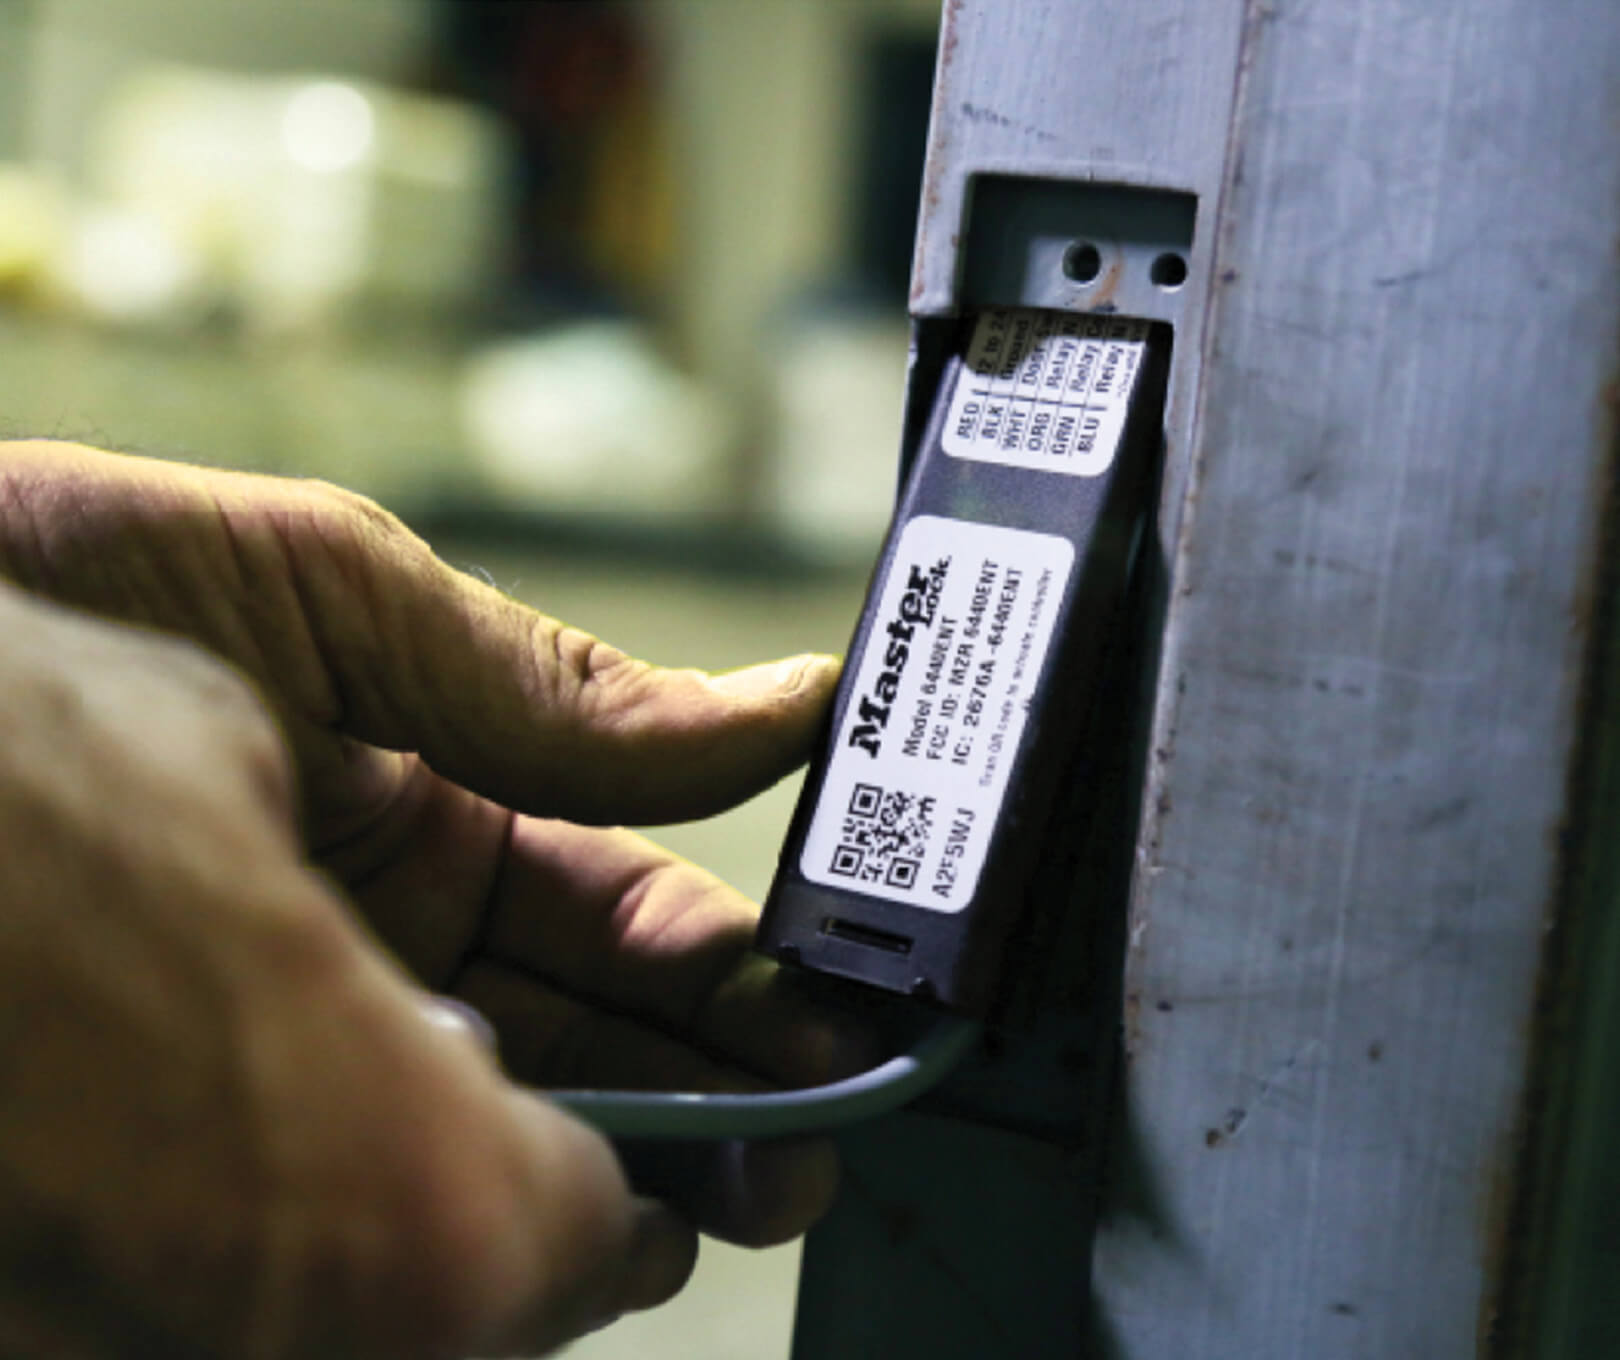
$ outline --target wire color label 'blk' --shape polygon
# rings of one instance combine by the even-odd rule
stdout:
[[[980,315],[952,396],[942,438],[943,449],[952,456],[1071,475],[1096,476],[1107,470],[1116,454],[1148,338],[1149,323],[1136,319],[1016,309],[992,309]]]
[[[922,515],[905,524],[828,765],[822,793],[801,854],[801,872],[813,882],[941,911],[962,910],[972,899],[1001,804],[1075,558],[1072,543],[1058,536]]]

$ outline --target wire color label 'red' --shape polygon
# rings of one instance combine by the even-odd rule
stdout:
[[[801,856],[800,871],[812,882],[922,907],[954,912],[968,905],[976,888],[1073,565],[1074,547],[1060,536],[921,515],[906,524],[895,548]]]
[[[953,393],[943,433],[944,450],[955,457],[1092,477],[1107,470],[1117,452],[1135,381],[1145,353],[1149,323],[1140,320],[1017,309],[993,309],[980,314]]]

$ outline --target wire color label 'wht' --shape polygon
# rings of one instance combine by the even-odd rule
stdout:
[[[1149,323],[1139,320],[1020,309],[992,309],[980,315],[951,399],[942,441],[945,452],[956,457],[1081,476],[1096,476],[1108,469],[1117,451],[1136,378],[1145,354]]]
[[[801,857],[801,872],[812,882],[930,909],[954,912],[968,905],[976,888],[1072,568],[1075,548],[1064,537],[921,515],[905,525],[897,544]]]

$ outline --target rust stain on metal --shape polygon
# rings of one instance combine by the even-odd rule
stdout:
[[[1483,1211],[1484,1276],[1489,1281],[1505,1281],[1504,1273],[1517,1246],[1515,1231],[1516,1165],[1523,1153],[1519,1131],[1514,1130],[1496,1157],[1486,1183]],[[1499,1341],[1502,1318],[1501,1289],[1487,1288],[1482,1294],[1476,1332],[1482,1356],[1496,1353],[1495,1344]]]
[[[1077,299],[1083,310],[1105,314],[1114,312],[1117,308],[1115,296],[1125,275],[1123,259],[1116,254],[1097,279],[1086,286],[1084,299]]]
[[[1142,1037],[1141,1024],[1141,1000],[1139,992],[1133,990],[1126,993],[1123,1000],[1122,1013],[1122,1032],[1123,1058],[1128,1062],[1135,1057],[1139,1049]]]

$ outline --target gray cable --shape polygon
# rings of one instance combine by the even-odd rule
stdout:
[[[942,1018],[912,1049],[856,1077],[816,1087],[758,1094],[721,1094],[575,1090],[545,1092],[550,1099],[610,1137],[658,1140],[698,1140],[762,1139],[825,1131],[894,1111],[931,1088],[949,1072],[977,1038],[981,1028],[974,1021]]]

